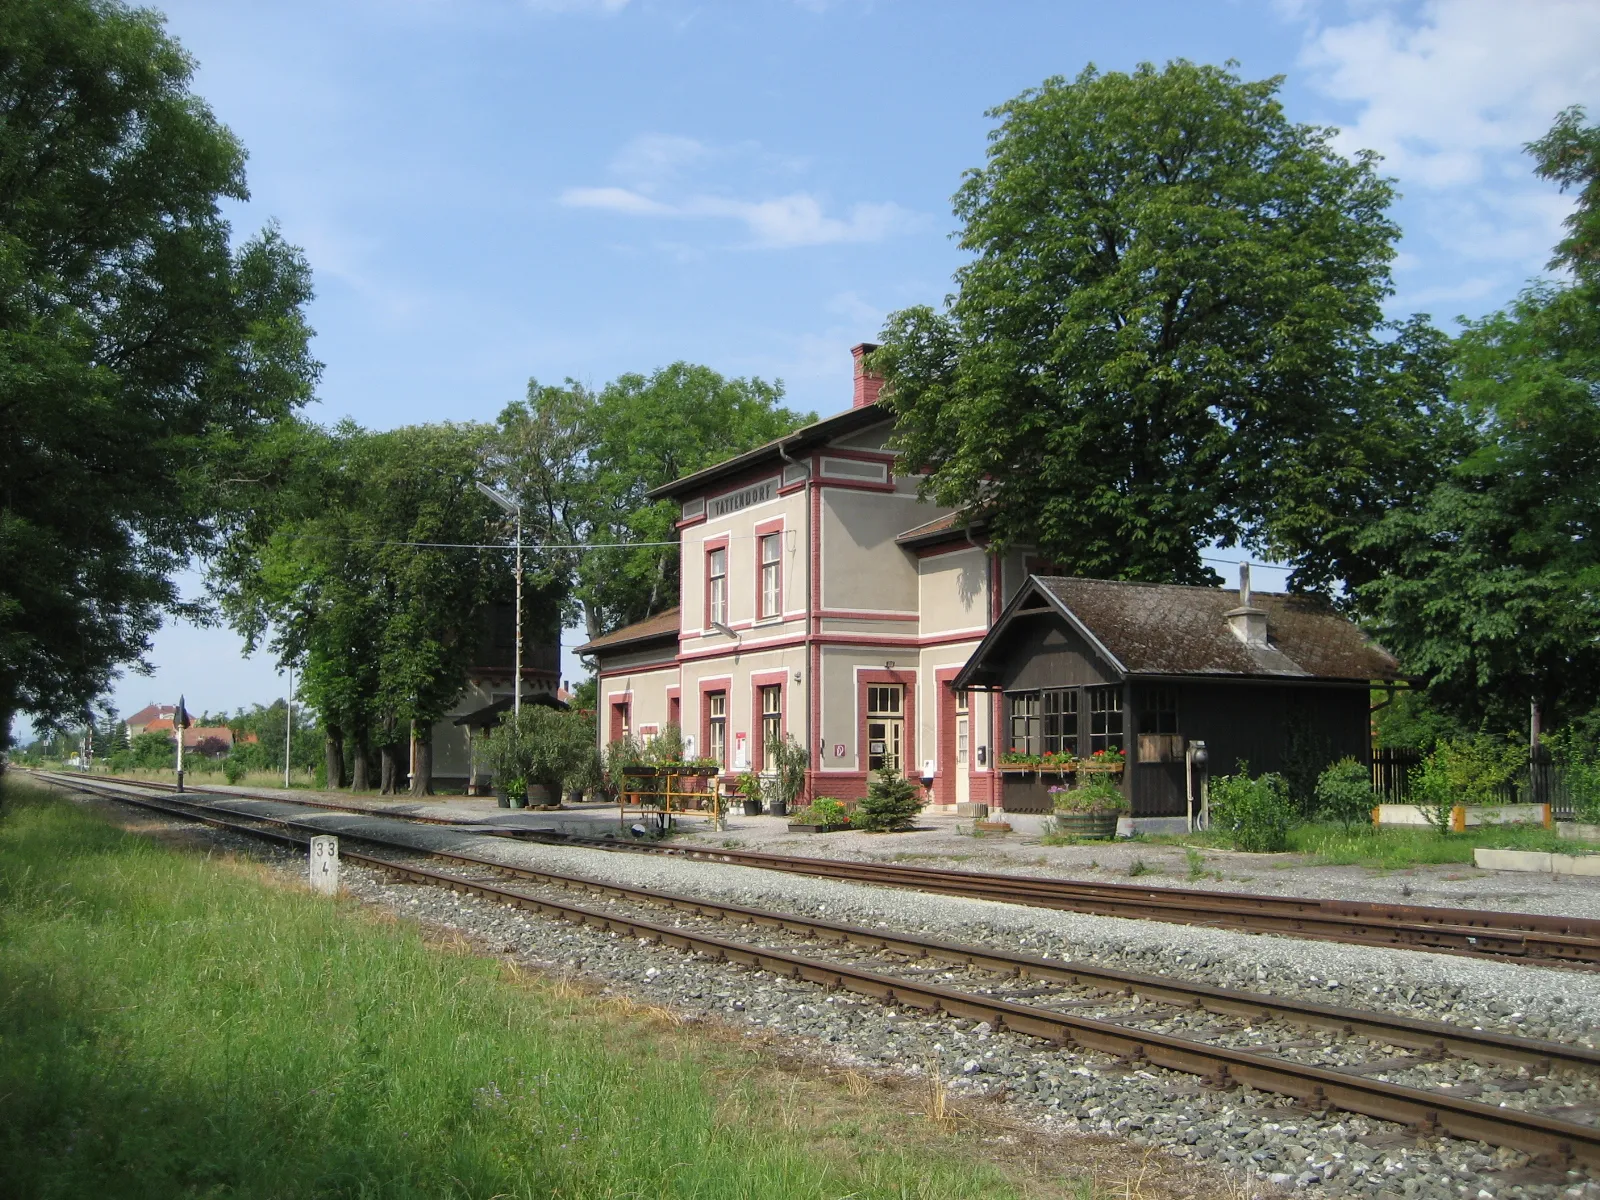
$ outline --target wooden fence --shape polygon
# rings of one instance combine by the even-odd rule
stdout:
[[[1499,789],[1499,803],[1549,803],[1552,808],[1552,818],[1569,821],[1575,817],[1575,806],[1560,770],[1546,747],[1540,746],[1531,754],[1527,770],[1522,776]],[[1421,765],[1424,755],[1416,748],[1374,748],[1371,768],[1373,789],[1388,803],[1406,803],[1409,795],[1411,771]]]

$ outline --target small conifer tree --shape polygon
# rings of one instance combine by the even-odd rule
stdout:
[[[874,776],[869,786],[868,795],[858,806],[853,824],[856,828],[868,831],[897,831],[909,829],[922,807],[921,790],[918,785],[889,768],[881,768]]]

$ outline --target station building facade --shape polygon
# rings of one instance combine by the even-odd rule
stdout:
[[[681,586],[679,607],[579,646],[596,664],[601,745],[628,733],[647,739],[669,723],[678,725],[696,754],[717,758],[729,774],[765,769],[765,744],[787,733],[809,749],[808,795],[852,799],[865,795],[870,773],[885,765],[910,778],[931,778],[934,804],[999,801],[994,765],[999,700],[985,693],[959,693],[950,685],[1032,566],[1021,552],[997,557],[948,510],[918,499],[919,477],[895,472],[891,415],[876,402],[880,380],[863,370],[864,345],[856,346],[852,408],[659,489],[654,494],[680,506]]]

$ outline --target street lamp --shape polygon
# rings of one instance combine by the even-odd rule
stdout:
[[[522,685],[522,508],[520,504],[481,481],[476,481],[475,485],[480,492],[504,511],[515,517],[515,665],[513,708],[514,716],[519,717]]]

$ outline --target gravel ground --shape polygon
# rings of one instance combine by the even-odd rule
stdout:
[[[1136,1070],[1096,1055],[1073,1054],[966,1021],[932,1017],[611,935],[546,921],[484,901],[430,888],[400,885],[347,865],[344,879],[349,892],[425,921],[455,928],[556,970],[595,977],[645,1000],[691,1014],[784,1033],[843,1064],[946,1076],[956,1105],[967,1093],[1001,1101],[1049,1129],[1118,1134],[1183,1157],[1224,1164],[1279,1186],[1335,1196],[1415,1197],[1600,1196],[1600,1184],[1530,1164],[1524,1155],[1444,1139],[1426,1140],[1391,1124],[1336,1113],[1310,1114],[1289,1101],[1242,1089],[1222,1093],[1160,1068]],[[919,895],[722,865],[510,842],[409,825],[403,838],[417,848],[448,847],[488,857],[730,901],[1045,953],[1342,1003],[1591,1043],[1600,1008],[1600,977],[1411,952],[1349,947],[1024,908],[962,898]],[[1401,1066],[1396,1081],[1464,1084],[1491,1102],[1533,1091],[1538,1102],[1592,1100],[1587,1082],[1530,1080],[1516,1072],[1456,1063]],[[360,828],[370,819],[326,814],[312,819],[331,830]],[[1305,1051],[1344,1053],[1301,1033]]]

